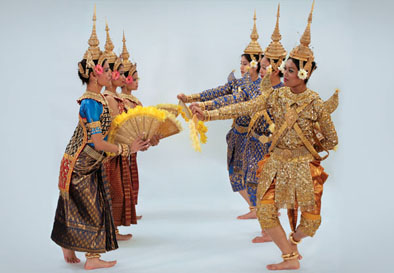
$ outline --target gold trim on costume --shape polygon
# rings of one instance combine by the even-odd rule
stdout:
[[[196,94],[193,94],[186,96],[186,100],[185,103],[199,102],[201,101],[201,97],[199,93],[194,93]]]
[[[122,100],[122,99],[119,95],[119,94],[112,92],[108,90],[106,90],[101,94],[106,95],[113,97],[118,100]]]
[[[101,128],[101,123],[100,121],[96,121],[94,122],[88,123],[86,124],[88,128],[89,127],[91,129],[93,129],[99,127]]]
[[[131,94],[120,93],[119,96],[122,99],[127,99],[134,103],[139,104],[137,105],[142,105],[142,103],[137,99],[139,98],[137,98]]]
[[[77,101],[80,103],[83,99],[91,99],[95,100],[99,102],[104,106],[104,105],[108,105],[107,101],[104,96],[99,93],[92,92],[87,90]]]

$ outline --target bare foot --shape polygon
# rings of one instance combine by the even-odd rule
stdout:
[[[270,270],[293,270],[298,269],[300,268],[300,264],[298,259],[294,259],[290,260],[287,260],[277,264],[273,264],[267,265],[267,269]]]
[[[68,263],[79,263],[80,261],[81,260],[77,258],[75,254],[75,251],[68,249],[62,247],[63,254],[64,256],[64,260]]]
[[[251,210],[251,211],[243,215],[238,216],[237,219],[257,219],[256,212],[255,210]]]
[[[138,216],[136,216],[136,219],[139,220],[142,218],[142,215]]]
[[[118,261],[105,261],[101,260],[98,258],[89,258],[88,260],[87,258],[84,266],[85,270],[90,270],[102,268],[106,268],[113,267],[116,263]]]
[[[124,235],[120,234],[116,234],[116,237],[117,241],[126,241],[131,239],[132,238],[132,234],[126,234]]]
[[[266,232],[262,231],[262,236],[258,236],[253,239],[252,242],[253,243],[259,243],[272,242],[272,239]]]

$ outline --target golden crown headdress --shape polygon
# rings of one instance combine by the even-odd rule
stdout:
[[[105,27],[106,35],[106,40],[105,49],[99,59],[98,64],[103,65],[104,60],[107,60],[109,64],[110,63],[115,63],[117,59],[117,55],[113,52],[114,46],[112,42],[110,37],[109,32],[108,22],[106,22],[106,29]]]
[[[254,22],[253,29],[251,35],[250,34],[251,41],[244,51],[245,54],[249,54],[253,60],[255,60],[254,55],[258,55],[260,56],[263,52],[263,51],[260,45],[257,41],[259,37],[256,26],[256,11],[254,11],[254,19],[253,17]]]
[[[306,28],[301,38],[300,39],[300,45],[299,45],[293,49],[290,53],[290,57],[296,59],[300,61],[300,69],[305,69],[309,74],[309,76],[312,72],[311,70],[312,64],[314,60],[314,56],[312,51],[309,47],[309,45],[311,41],[311,33],[310,28],[312,20],[312,15],[314,7],[315,0],[313,0],[312,6],[308,19],[308,23]]]
[[[286,57],[287,53],[286,51],[280,42],[280,41],[282,37],[279,30],[280,5],[279,3],[278,5],[277,16],[276,25],[273,33],[271,36],[272,41],[271,42],[265,50],[264,55],[268,58],[270,59],[270,63],[272,67],[273,70],[277,70],[278,68],[281,64],[284,58]]]
[[[89,78],[89,68],[93,69],[95,65],[94,61],[99,59],[101,55],[101,51],[99,47],[99,41],[97,37],[96,30],[96,6],[94,6],[93,22],[93,26],[91,35],[88,41],[89,47],[86,51],[83,57],[86,61],[86,66],[85,70],[80,62],[78,65],[80,74],[85,78]]]
[[[130,55],[127,49],[126,45],[126,41],[124,31],[123,32],[123,50],[121,54],[122,62],[125,72],[129,72],[129,75],[131,75],[136,71],[137,65],[136,63],[132,63],[129,59]]]

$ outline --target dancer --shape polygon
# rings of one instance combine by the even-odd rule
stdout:
[[[256,172],[258,168],[258,164],[268,152],[271,143],[263,140],[270,134],[269,127],[273,123],[272,116],[268,111],[263,110],[253,114],[249,127],[247,141],[243,157],[245,175],[245,179],[251,204],[256,207],[256,198],[258,179]],[[283,70],[285,60],[287,53],[280,42],[281,36],[279,29],[280,5],[278,5],[276,25],[272,35],[271,36],[272,41],[264,51],[264,56],[261,60],[260,77],[263,78],[267,73],[271,73],[270,78],[273,90],[284,86],[281,80],[283,76],[281,69]],[[263,243],[273,241],[262,229],[262,236],[257,236],[251,241],[254,243]]]
[[[96,33],[96,12],[94,11],[92,32],[89,42],[89,48],[84,55],[83,60],[78,63],[78,74],[83,84],[87,85],[86,92],[77,100],[80,105],[79,116],[79,122],[67,147],[61,162],[59,180],[59,186],[60,192],[51,239],[62,248],[65,261],[69,263],[77,263],[81,261],[75,256],[75,251],[86,252],[86,262],[84,266],[87,270],[114,266],[116,261],[107,262],[100,259],[100,253],[116,249],[118,245],[116,240],[115,231],[111,210],[111,201],[108,184],[102,165],[106,152],[126,155],[147,147],[148,142],[136,141],[130,146],[125,144],[117,145],[106,142],[106,138],[111,121],[108,105],[106,99],[100,93],[103,86],[107,85],[112,74],[107,61],[103,60],[103,66],[97,64],[101,54]]]
[[[111,158],[104,164],[108,180],[110,184],[110,190],[112,201],[112,210],[115,228],[116,238],[119,241],[131,240],[132,234],[119,234],[118,226],[129,226],[132,224],[137,224],[137,220],[132,183],[133,169],[130,156],[123,156],[119,155]],[[112,76],[111,80],[103,93],[108,102],[110,111],[113,118],[126,111],[125,105],[122,98],[116,93],[116,89],[125,85],[124,67],[122,63],[122,58],[117,58],[116,54],[113,51],[114,46],[110,37],[108,23],[106,23],[106,39],[105,50],[99,60],[99,64],[101,64],[103,60],[107,60],[112,71]],[[134,153],[131,157],[135,156]]]
[[[142,104],[138,98],[131,94],[132,91],[138,90],[139,79],[138,74],[137,68],[137,64],[130,62],[129,58],[130,56],[126,46],[126,41],[124,31],[123,34],[123,50],[121,56],[123,61],[125,81],[126,82],[121,88],[121,92],[119,96],[123,101],[125,109],[131,109],[137,106],[142,106]],[[130,158],[131,166],[131,177],[133,193],[133,199],[136,206],[138,204],[139,182],[137,160],[137,154],[133,154]],[[158,145],[160,140],[159,136],[153,136],[150,141],[150,145],[154,146]],[[143,217],[141,215],[137,216],[137,221]]]
[[[241,57],[241,67],[240,67],[242,78],[233,80],[222,86],[204,91],[200,93],[190,95],[180,94],[176,97],[184,102],[188,103],[193,102],[201,102],[197,104],[193,103],[190,107],[194,113],[198,109],[209,110],[214,109],[238,102],[248,100],[257,96],[261,93],[259,87],[261,79],[259,77],[260,59],[263,52],[260,45],[257,41],[259,37],[256,26],[256,11],[254,14],[254,24],[251,36],[251,41]],[[255,208],[250,202],[244,180],[242,157],[246,142],[246,136],[250,120],[250,116],[240,116],[235,118],[231,129],[227,134],[226,139],[228,147],[227,154],[227,163],[231,185],[234,192],[239,192],[243,199],[248,203],[250,211],[243,215],[236,217],[239,219],[249,219],[256,218]],[[250,76],[251,81],[245,79]]]
[[[261,227],[265,230],[282,252],[283,262],[266,266],[270,270],[298,269],[300,265],[297,246],[303,238],[314,235],[321,223],[320,209],[323,186],[327,176],[320,162],[328,156],[328,150],[334,149],[338,142],[336,131],[328,110],[317,93],[307,88],[306,84],[316,66],[313,53],[309,47],[310,41],[310,26],[312,19],[313,3],[306,29],[300,40],[300,45],[292,50],[285,66],[284,79],[285,87],[272,90],[268,75],[263,81],[263,88],[262,95],[254,100],[210,111],[205,111],[199,118],[208,120],[227,119],[240,114],[249,114],[259,110],[267,109],[273,117],[275,124],[270,140],[272,141],[268,154],[260,163],[260,177],[257,195],[259,201],[257,214]],[[301,209],[301,221],[297,228],[295,221],[290,223],[293,230],[287,241],[285,232],[278,219],[278,209],[283,208],[294,210]],[[315,132],[317,123],[321,134],[320,141]],[[321,157],[317,152],[327,151],[327,156]]]

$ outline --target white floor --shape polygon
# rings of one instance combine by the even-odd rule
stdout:
[[[141,181],[141,192],[138,213],[144,216],[137,226],[121,228],[121,232],[133,232],[132,241],[121,242],[118,250],[106,254],[102,257],[108,260],[117,259],[118,265],[104,272],[163,273],[196,273],[205,272],[242,273],[267,272],[264,265],[280,261],[280,253],[273,243],[259,244],[252,244],[251,239],[259,234],[259,226],[257,220],[236,220],[236,216],[245,212],[247,208],[238,194],[232,193],[227,177],[224,158],[219,163],[209,159],[201,160],[203,153],[190,158],[190,170],[182,170],[191,174],[189,177],[181,177],[177,168],[170,169],[169,165],[176,166],[180,159],[175,157],[161,163],[155,162],[158,153],[165,151],[168,145],[164,140],[161,144],[162,150],[157,149],[139,156]],[[2,224],[7,232],[3,238],[6,246],[1,248],[2,272],[83,272],[83,264],[73,265],[66,264],[63,260],[60,248],[49,239],[56,202],[56,187],[51,191],[54,196],[48,198],[48,190],[42,199],[32,196],[22,202],[32,205],[23,207],[25,214],[17,214],[11,210],[5,210],[7,219],[16,223],[11,230]],[[301,272],[387,272],[384,265],[375,267],[364,260],[369,252],[357,247],[365,235],[350,222],[343,222],[347,216],[341,208],[338,181],[328,179],[323,200],[323,224],[314,239],[306,239],[301,245],[300,250],[304,257]],[[281,218],[283,224],[288,230],[288,221],[283,210]],[[357,241],[351,242],[352,235],[344,225],[357,234]],[[184,153],[195,153],[188,146]],[[371,248],[378,247],[378,241],[374,240]],[[380,260],[378,252],[371,259]],[[347,256],[351,260],[357,260],[358,264],[347,261]],[[79,257],[83,259],[83,254],[79,252]],[[209,144],[202,149],[207,149]]]

